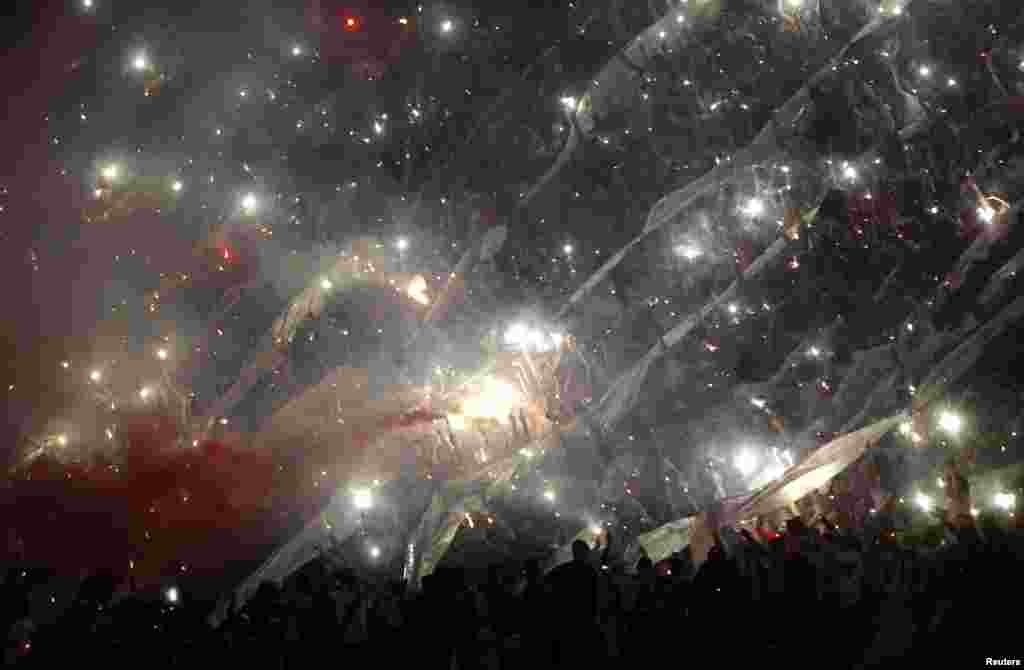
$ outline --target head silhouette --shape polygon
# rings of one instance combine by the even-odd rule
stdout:
[[[585,562],[589,555],[590,549],[587,543],[582,540],[577,540],[573,542],[572,547],[573,560],[576,562]]]

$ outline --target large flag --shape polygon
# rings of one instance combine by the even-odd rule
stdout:
[[[859,459],[870,445],[875,443],[907,417],[901,414],[878,421],[871,425],[833,440],[787,471],[778,479],[751,495],[722,499],[704,512],[689,518],[673,522],[641,536],[638,540],[653,561],[659,561],[689,545],[695,569],[705,561],[711,548],[715,543],[715,530],[727,526],[733,526],[769,515],[787,507],[823,486]]]

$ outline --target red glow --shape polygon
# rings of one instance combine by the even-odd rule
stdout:
[[[225,248],[223,251],[223,257],[225,261],[230,261],[231,259],[230,253],[229,249]]]
[[[359,18],[354,16],[349,16],[344,18],[344,27],[347,32],[358,32],[361,27],[361,22]]]

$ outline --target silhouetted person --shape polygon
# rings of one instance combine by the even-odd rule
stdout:
[[[583,654],[589,660],[597,640],[598,592],[598,573],[589,564],[590,549],[587,543],[577,539],[572,545],[573,560],[556,568],[550,572],[547,579],[550,589],[551,606],[548,613],[555,616],[551,632],[556,638],[552,647],[552,661],[557,665],[584,662]]]

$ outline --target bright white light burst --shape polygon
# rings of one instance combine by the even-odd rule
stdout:
[[[565,244],[563,247],[563,251],[565,255],[571,255],[573,252],[573,246],[570,244]]]
[[[962,419],[957,415],[951,412],[945,411],[940,415],[939,422],[939,427],[943,430],[952,435],[958,434],[962,426]]]
[[[512,386],[505,382],[489,377],[484,382],[479,392],[469,396],[463,404],[462,413],[468,417],[489,418],[503,420],[508,418],[512,410],[524,403],[521,394]]]
[[[915,499],[915,503],[923,510],[927,512],[932,508],[933,502],[931,498],[923,493],[919,493]]]
[[[172,185],[172,190],[175,192],[180,192],[183,188],[183,183],[180,181],[174,181]]]
[[[327,278],[323,278],[320,282],[320,286],[324,291],[328,291],[332,289],[333,285],[331,281]]]
[[[561,102],[563,106],[567,111],[571,113],[576,111],[577,107],[577,98],[570,96],[566,96],[561,98]]]
[[[761,216],[764,212],[765,208],[762,200],[758,198],[751,198],[748,202],[744,209],[744,211],[748,216],[755,217]]]
[[[250,214],[256,211],[258,204],[257,197],[256,199],[255,195],[250,193],[244,196],[242,202],[242,207],[245,212]]]
[[[734,464],[743,476],[749,476],[756,469],[758,462],[757,456],[752,449],[746,448],[740,451],[734,458]]]
[[[159,348],[156,353],[158,359],[162,361],[167,360],[168,356],[168,351],[164,348]]]
[[[135,56],[133,62],[133,66],[135,70],[140,71],[146,70],[149,66],[148,61],[145,54],[139,54]]]
[[[681,245],[676,248],[676,253],[682,256],[687,260],[692,261],[701,256],[701,250],[695,246],[689,245]]]
[[[371,507],[373,502],[372,497],[372,492],[368,489],[358,489],[353,492],[353,503],[357,509],[363,511],[367,510]]]
[[[404,251],[408,249],[409,243],[407,238],[401,237],[396,241],[396,246],[399,251]]]
[[[452,20],[448,19],[441,22],[441,31],[446,34],[451,32],[454,28],[454,24]]]
[[[116,180],[119,174],[119,170],[118,166],[113,164],[105,167],[102,172],[103,177],[108,180]]]
[[[994,497],[994,504],[999,507],[1005,510],[1009,510],[1013,508],[1015,504],[1015,494],[1002,492],[996,494]]]

